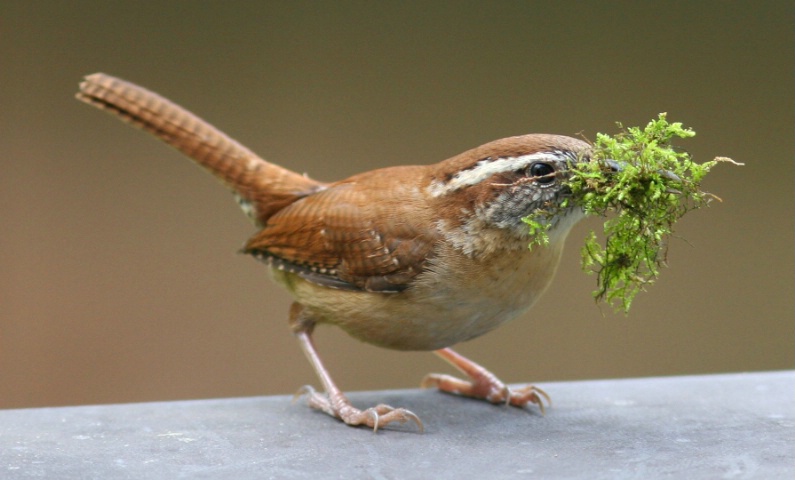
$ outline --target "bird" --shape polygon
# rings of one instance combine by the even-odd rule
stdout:
[[[85,76],[76,97],[152,134],[179,150],[227,185],[257,230],[241,250],[268,265],[271,277],[293,297],[288,316],[290,328],[322,384],[322,391],[304,385],[296,395],[306,395],[308,405],[352,426],[369,427],[375,431],[391,424],[413,423],[421,432],[424,426],[418,415],[408,409],[382,404],[363,409],[356,408],[333,380],[313,341],[314,328],[320,324],[336,325],[356,339],[385,348],[406,351],[431,351],[460,371],[466,378],[443,374],[428,374],[420,385],[453,394],[519,407],[534,405],[542,411],[551,399],[543,390],[532,385],[510,388],[486,368],[454,351],[451,347],[484,334],[527,311],[549,286],[559,263],[568,233],[585,213],[569,200],[573,194],[566,184],[574,162],[589,161],[593,150],[588,142],[568,136],[538,133],[502,138],[471,149],[435,164],[395,166],[366,171],[335,182],[321,182],[263,159],[204,120],[167,99],[136,84],[102,73]],[[524,218],[541,211],[554,213],[538,217],[547,230],[548,244],[529,247],[532,237]]]

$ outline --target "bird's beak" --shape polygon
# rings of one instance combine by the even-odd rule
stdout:
[[[610,159],[605,160],[605,162],[611,169],[615,173],[619,172],[623,170],[627,162],[622,162]],[[665,170],[659,170],[658,173],[664,177],[669,179],[675,182],[681,183],[682,181],[680,177],[672,172]]]
[[[609,159],[608,158],[605,162],[611,169],[612,171],[617,173],[618,172],[622,171],[625,164],[625,162],[619,162],[615,160]]]

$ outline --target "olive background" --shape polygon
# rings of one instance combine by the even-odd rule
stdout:
[[[12,0],[0,4],[0,219],[0,408],[106,403],[293,393],[301,384],[319,384],[287,328],[288,295],[268,279],[264,265],[236,252],[254,231],[224,187],[172,149],[73,98],[82,75],[102,71],[139,83],[192,110],[267,159],[322,180],[336,180],[364,170],[393,165],[436,162],[497,138],[533,132],[594,136],[597,131],[615,133],[615,121],[639,126],[662,112],[698,131],[698,136],[681,144],[700,162],[725,154],[747,166],[720,165],[704,182],[723,202],[684,217],[670,246],[669,267],[626,316],[593,304],[594,279],[579,270],[579,247],[588,231],[601,226],[598,217],[583,221],[570,235],[564,260],[549,291],[526,315],[458,349],[509,382],[545,382],[562,380],[789,369],[793,367],[794,311],[795,18],[791,1],[411,2],[69,2]],[[362,344],[334,328],[320,327],[315,334],[323,358],[343,390],[414,388],[426,372],[452,370],[430,353],[393,352]],[[754,401],[749,392],[737,392],[737,401]]]

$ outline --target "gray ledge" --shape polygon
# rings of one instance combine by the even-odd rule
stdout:
[[[795,372],[759,373],[551,383],[541,385],[553,398],[554,404],[543,417],[534,409],[523,410],[455,397],[432,391],[412,390],[350,393],[352,402],[363,407],[382,402],[411,409],[425,421],[424,435],[409,425],[373,431],[348,427],[285,396],[115,405],[10,410],[0,411],[0,478],[143,478],[150,479],[171,478],[381,478],[385,479],[496,478],[564,478],[571,479],[662,478],[795,478]]]

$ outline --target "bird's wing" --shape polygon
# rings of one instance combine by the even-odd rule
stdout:
[[[370,172],[331,186],[327,189],[301,199],[281,210],[270,218],[264,228],[247,242],[243,251],[261,258],[278,268],[294,272],[312,282],[336,288],[386,292],[397,292],[406,288],[411,280],[425,268],[427,260],[432,256],[438,236],[427,212],[428,208],[420,202],[423,197],[406,182],[399,182],[394,176],[402,170],[421,167],[399,167]],[[385,181],[373,181],[377,176],[383,176]]]

